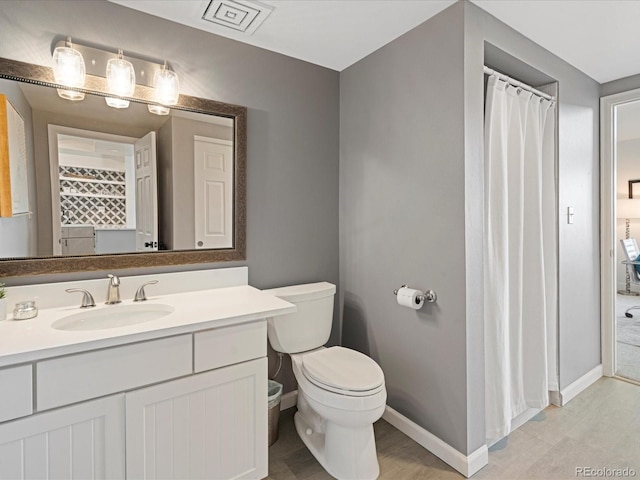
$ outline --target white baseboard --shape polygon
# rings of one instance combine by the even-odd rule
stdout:
[[[488,450],[485,444],[469,455],[465,455],[428,431],[407,418],[387,405],[382,418],[455,469],[468,478],[488,464]]]
[[[600,364],[559,392],[559,403],[552,402],[556,405],[561,406],[565,405],[571,400],[603,376],[603,366]]]
[[[292,391],[287,393],[282,396],[280,406],[280,411],[281,411],[297,406],[297,399],[298,393],[296,389]]]

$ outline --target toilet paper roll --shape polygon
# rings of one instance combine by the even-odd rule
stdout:
[[[397,301],[399,305],[418,310],[422,307],[424,303],[423,292],[418,290],[405,287],[401,287],[398,291],[397,296]]]

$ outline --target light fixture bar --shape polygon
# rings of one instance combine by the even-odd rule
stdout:
[[[118,58],[118,52],[111,52],[79,44],[74,42],[72,47],[79,51],[84,58],[86,73],[91,75],[105,78],[107,63],[111,58]],[[161,70],[166,62],[162,61],[150,61],[124,55],[123,58],[132,63],[135,71],[136,81],[137,84],[153,87],[153,82],[156,71]],[[62,47],[66,46],[66,40],[61,40],[56,43],[55,47]]]

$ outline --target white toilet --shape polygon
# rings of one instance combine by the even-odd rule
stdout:
[[[373,425],[383,414],[386,402],[386,393],[382,369],[369,357],[356,351],[341,347],[324,347],[330,336],[333,314],[333,307],[336,285],[324,282],[272,289],[264,291],[296,305],[298,309],[296,313],[268,318],[268,338],[275,351],[291,354],[293,371],[298,383],[297,413],[294,418],[297,431],[304,443],[329,474],[340,480],[365,480],[378,478],[379,470],[376,452]]]

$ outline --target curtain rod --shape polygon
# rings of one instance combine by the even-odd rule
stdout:
[[[513,86],[521,88],[545,99],[555,102],[556,98],[553,96],[540,91],[530,86],[512,78],[506,75],[492,69],[484,65],[484,73],[489,75],[493,75]]]

